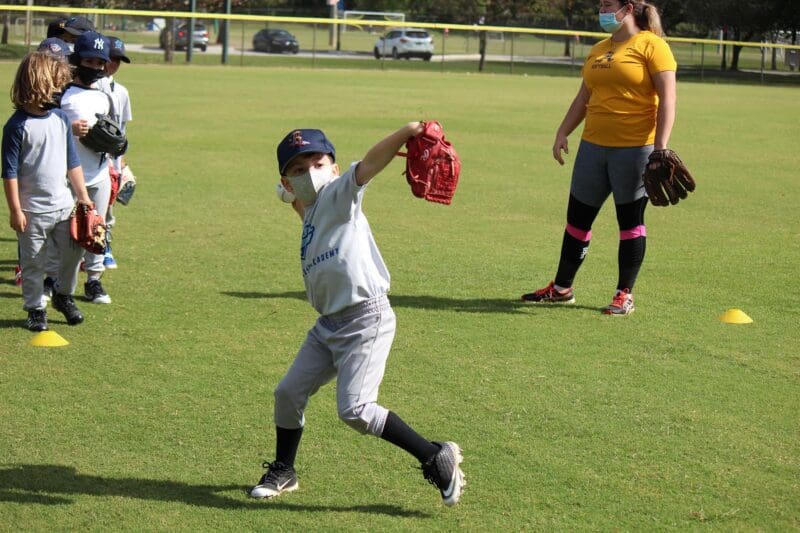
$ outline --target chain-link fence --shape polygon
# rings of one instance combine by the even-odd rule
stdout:
[[[582,63],[591,46],[607,35],[588,31],[535,28],[518,28],[370,19],[336,19],[289,17],[270,15],[213,15],[196,12],[194,32],[188,32],[190,13],[114,10],[73,9],[67,13],[53,8],[0,6],[0,15],[3,19],[3,57],[11,58],[15,49],[30,49],[45,37],[48,22],[59,16],[82,15],[92,20],[100,32],[121,38],[134,61],[150,63],[182,63],[314,67],[318,66],[372,69],[418,69],[448,71],[472,71],[579,75]],[[688,39],[669,36],[668,40],[679,65],[678,78],[713,79],[747,73],[763,81],[786,79],[800,83],[797,67],[800,47],[782,43],[738,43],[708,39]],[[738,73],[729,72],[735,55]],[[415,32],[399,32],[402,28],[420,30]]]

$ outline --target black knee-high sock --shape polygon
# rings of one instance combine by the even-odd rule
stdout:
[[[647,198],[643,197],[631,203],[616,205],[616,211],[617,219],[620,230],[620,241],[618,251],[618,260],[619,274],[617,288],[619,290],[629,289],[632,291],[645,256],[646,244],[646,229],[644,223],[644,212],[647,205]]]
[[[575,277],[588,251],[591,233],[591,228],[600,208],[588,205],[581,202],[570,193],[567,210],[567,225],[568,229],[564,232],[558,268],[554,283],[562,287],[572,287]],[[574,235],[576,231],[585,236],[586,240],[581,239]],[[573,232],[572,234],[568,231],[570,228]]]
[[[576,275],[588,251],[589,241],[582,241],[574,237],[565,230],[562,242],[561,253],[558,268],[555,279],[555,284],[565,288],[572,287]]]
[[[396,413],[389,411],[384,427],[383,431],[380,438],[397,446],[408,452],[418,459],[421,463],[425,463],[439,451],[439,447],[421,436],[405,423]]]
[[[644,258],[646,246],[646,237],[642,236],[636,238],[624,240],[620,240],[618,252],[619,275],[617,287],[618,290],[629,289],[632,291],[641,266]]]
[[[303,428],[293,429],[287,429],[276,426],[276,460],[293,467],[300,441],[302,436]]]

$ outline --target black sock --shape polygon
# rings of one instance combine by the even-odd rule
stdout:
[[[576,275],[584,259],[589,247],[589,241],[582,241],[574,237],[565,230],[563,238],[560,259],[554,283],[566,289],[572,287]]]
[[[381,438],[403,449],[411,454],[418,459],[421,463],[425,463],[435,455],[439,451],[439,447],[421,436],[405,423],[398,415],[389,410]]]
[[[303,428],[293,429],[287,429],[276,426],[276,460],[293,467],[300,441],[302,436]]]
[[[632,291],[641,266],[644,258],[646,246],[646,237],[642,236],[633,239],[621,240],[619,244],[618,259],[619,267],[618,290],[630,289]]]

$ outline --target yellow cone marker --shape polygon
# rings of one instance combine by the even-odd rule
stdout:
[[[54,331],[42,331],[33,337],[30,343],[32,346],[49,347],[54,347],[65,346],[69,344],[67,340]]]
[[[754,321],[745,313],[741,309],[733,308],[728,310],[719,317],[719,320],[726,323],[735,324],[748,324]]]

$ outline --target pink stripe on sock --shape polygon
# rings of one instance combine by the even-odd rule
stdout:
[[[634,239],[640,237],[644,237],[648,234],[646,232],[646,228],[644,225],[640,225],[628,230],[620,231],[620,240],[629,240]]]
[[[567,224],[565,229],[571,236],[581,241],[586,242],[590,241],[592,233],[591,230],[585,231],[575,227],[570,224]]]

